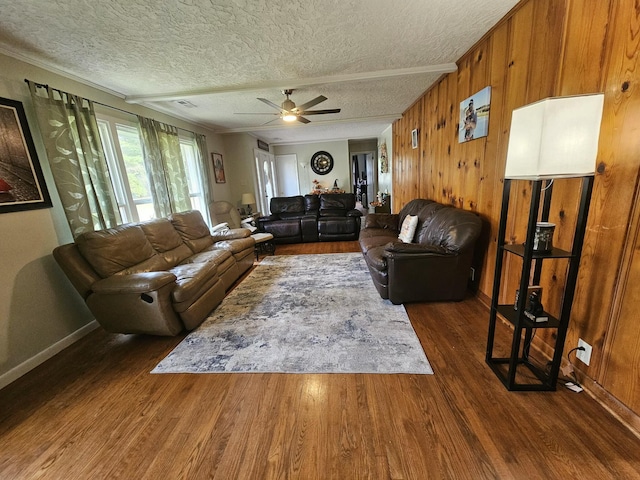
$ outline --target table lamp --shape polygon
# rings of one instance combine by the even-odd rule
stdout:
[[[257,202],[253,193],[243,193],[242,196],[241,200],[241,204],[246,205],[247,205],[247,213],[248,215],[252,215],[251,205],[255,204]]]
[[[586,95],[549,98],[524,106],[513,111],[506,163],[505,178],[516,179],[529,179],[533,180],[594,175],[604,98],[603,94]]]

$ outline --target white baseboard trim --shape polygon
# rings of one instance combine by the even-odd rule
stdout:
[[[98,321],[95,320],[82,327],[29,359],[0,376],[0,390],[54,356],[67,347],[71,345],[99,327]]]

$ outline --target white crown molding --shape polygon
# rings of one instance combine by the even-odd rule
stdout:
[[[43,69],[71,80],[96,89],[125,100],[126,96],[124,94],[87,80],[72,73],[64,70],[51,64],[24,55],[24,54],[9,50],[3,47],[0,47],[0,53],[20,61],[31,65]]]
[[[341,83],[371,80],[429,73],[430,74],[444,74],[457,71],[457,65],[453,63],[426,66],[358,73],[297,79],[275,80],[236,86],[209,88],[185,91],[171,92],[161,94],[133,95],[124,97],[127,103],[141,103],[153,101],[167,101],[195,97],[199,96],[274,89],[293,89],[305,86],[309,86],[322,84]]]

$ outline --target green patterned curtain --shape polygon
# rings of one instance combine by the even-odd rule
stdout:
[[[55,183],[69,224],[74,238],[84,232],[113,227],[121,223],[121,219],[115,198],[104,153],[102,147],[93,103],[89,100],[61,91],[28,81],[31,94]]]
[[[206,142],[206,135],[195,134],[196,145],[197,147],[197,152],[199,156],[199,165],[201,173],[200,177],[201,185],[205,207],[207,208],[207,212],[203,212],[203,216],[207,219],[207,223],[210,223],[210,213],[208,210],[210,204],[213,200],[210,189],[210,172],[208,166],[208,150]]]
[[[139,132],[143,147],[143,153],[156,215],[157,218],[164,217],[171,213],[192,210],[188,187],[188,182],[180,150],[180,143],[177,128],[142,116],[138,116],[139,124]]]

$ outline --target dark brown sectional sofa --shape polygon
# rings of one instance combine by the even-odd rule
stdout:
[[[270,202],[270,215],[258,218],[257,223],[259,231],[273,234],[275,243],[301,243],[305,242],[357,240],[361,226],[361,218],[362,212],[356,209],[355,195],[350,193],[327,194],[283,197],[273,197]]]

